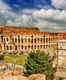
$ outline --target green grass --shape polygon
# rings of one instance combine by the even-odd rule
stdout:
[[[27,58],[27,55],[18,55],[8,54],[4,54],[4,61],[8,63],[12,63],[22,65],[24,65]]]

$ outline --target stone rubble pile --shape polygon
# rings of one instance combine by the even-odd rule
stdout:
[[[29,75],[29,80],[45,80],[46,78],[47,77],[43,74],[34,74],[30,76]]]
[[[46,80],[46,76],[42,74],[34,74],[28,77],[25,77],[24,74],[21,74],[17,72],[14,73],[10,71],[11,72],[9,72],[6,74],[0,73],[0,80]]]
[[[24,74],[17,71],[11,72],[13,71],[8,71],[5,73],[1,72],[0,75],[0,80],[28,80],[28,78],[23,76]]]

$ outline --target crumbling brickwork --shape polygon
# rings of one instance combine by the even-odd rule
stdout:
[[[13,27],[9,26],[11,27],[5,26],[0,26],[0,51],[13,52],[17,52],[21,53],[19,52],[25,53],[29,51],[31,51],[36,50],[34,51],[39,50],[43,51],[45,48],[53,47],[57,49],[57,44],[59,39],[62,38],[62,33],[58,33],[44,32],[40,32],[40,29],[36,28],[29,28],[19,27],[15,27],[11,26]]]

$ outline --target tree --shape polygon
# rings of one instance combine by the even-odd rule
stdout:
[[[49,76],[53,75],[54,71],[55,73],[55,68],[53,68],[53,67],[52,63],[53,65],[52,61],[49,61],[49,57],[50,59],[49,55],[44,52],[36,51],[38,52],[30,52],[25,65],[26,71],[26,73],[28,76],[32,74],[36,74],[39,73],[47,75],[45,76]]]
[[[4,55],[2,54],[0,54],[0,60],[4,60]]]

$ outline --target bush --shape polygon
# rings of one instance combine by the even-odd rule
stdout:
[[[53,75],[54,71],[55,73],[55,68],[53,68],[52,63],[52,61],[49,61],[49,55],[47,54],[44,53],[46,52],[42,52],[38,51],[36,52],[30,52],[25,65],[26,71],[26,75],[28,76],[32,74],[36,74],[39,73],[47,75],[45,76],[49,76]]]
[[[0,56],[0,60],[4,60],[4,55],[2,53]]]

